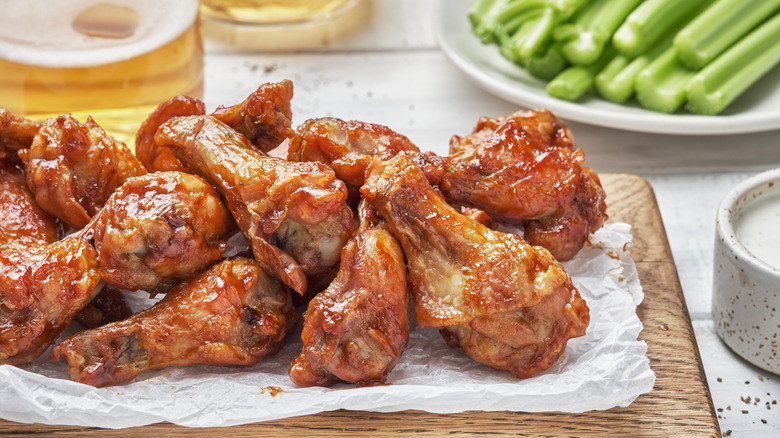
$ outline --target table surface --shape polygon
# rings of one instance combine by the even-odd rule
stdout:
[[[261,83],[288,78],[294,82],[293,123],[312,117],[330,116],[384,124],[407,136],[422,149],[445,153],[451,135],[468,133],[480,116],[502,116],[520,108],[483,91],[451,64],[436,45],[433,27],[433,0],[364,0],[359,12],[363,15],[357,28],[327,36],[305,49],[277,51],[238,49],[214,38],[206,26],[205,98],[208,108],[240,101]],[[656,195],[696,335],[713,400],[724,436],[780,436],[780,405],[770,404],[780,397],[780,377],[746,363],[727,348],[716,335],[711,315],[712,269],[716,206],[727,191],[742,179],[780,164],[780,131],[734,135],[704,136],[678,136],[622,131],[568,122],[578,146],[584,149],[588,165],[599,172],[621,172],[641,175],[649,181]]]

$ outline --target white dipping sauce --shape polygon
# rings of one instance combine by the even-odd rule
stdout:
[[[775,268],[780,270],[780,190],[761,196],[747,204],[740,213],[734,223],[737,238],[750,253]]]

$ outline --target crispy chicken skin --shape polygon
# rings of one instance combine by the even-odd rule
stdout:
[[[574,147],[569,128],[546,109],[519,112],[507,117],[492,119],[482,117],[471,135],[453,138],[450,146],[451,154],[443,157],[430,153],[422,153],[405,137],[385,127],[361,122],[347,122],[336,119],[312,119],[298,128],[299,139],[290,143],[288,159],[298,161],[319,161],[331,165],[339,178],[353,188],[362,185],[365,170],[373,156],[387,160],[403,151],[411,152],[431,183],[437,186],[452,205],[479,209],[496,221],[524,227],[529,243],[546,247],[560,260],[570,259],[581,249],[590,234],[601,227],[606,217],[605,196],[597,174],[584,166],[584,152]]]
[[[19,169],[14,166],[5,163],[0,158],[0,252],[25,249],[30,247],[54,242],[59,239],[61,230],[55,219],[44,211],[35,203],[33,194],[29,191],[23,174]]]
[[[408,291],[405,260],[400,244],[387,230],[384,224],[372,217],[371,207],[361,201],[360,208],[361,227],[358,232],[342,249],[340,270],[336,278],[327,289],[314,297],[305,313],[302,335],[303,345],[302,353],[294,360],[289,369],[289,377],[297,386],[330,386],[339,381],[356,383],[358,387],[383,384],[400,357],[409,340]]]
[[[283,80],[277,83],[269,83],[263,84],[240,103],[232,106],[220,106],[211,115],[228,125],[243,135],[261,151],[267,152],[277,147],[282,141],[293,136],[294,132],[291,126],[292,113],[291,108],[291,102],[293,95],[293,83],[288,80]]]
[[[179,95],[161,103],[157,107],[140,126],[135,138],[135,153],[140,162],[151,172],[162,171],[185,171],[185,167],[173,155],[169,148],[159,145],[154,141],[154,137],[160,125],[175,117],[195,115],[202,115],[206,113],[205,105],[201,100],[181,95]]]
[[[100,276],[107,283],[123,289],[132,290],[144,289],[151,292],[163,291],[171,287],[173,283],[198,271],[218,260],[227,248],[227,239],[235,228],[235,224],[226,207],[215,190],[198,176],[173,171],[154,173],[128,179],[108,200],[105,207],[82,232],[94,232],[94,241],[100,255]]]
[[[454,338],[474,360],[498,369],[506,370],[523,379],[550,366],[564,350],[567,339],[584,335],[589,319],[588,309],[562,265],[544,248],[531,246],[517,235],[494,231],[463,215],[447,204],[428,182],[423,172],[408,155],[401,154],[387,162],[375,161],[361,192],[386,220],[390,230],[401,242],[407,259],[415,318],[421,326],[446,327],[450,346]],[[542,329],[536,330],[530,321],[543,321]]]
[[[101,285],[98,270],[98,256],[95,248],[76,234],[54,243],[32,247],[25,250],[0,253],[0,323],[0,364],[24,365],[33,361],[66,329],[78,311],[88,303],[100,289]]]
[[[279,282],[266,274],[250,259],[237,258],[223,261],[197,276],[185,281],[174,288],[157,304],[125,320],[105,325],[99,328],[81,331],[66,339],[54,349],[53,356],[56,361],[66,357],[71,380],[99,387],[114,385],[132,379],[144,371],[176,366],[195,365],[251,365],[278,351],[285,336],[295,324],[297,314],[291,303],[289,290]]]
[[[41,127],[41,122],[31,120],[13,115],[11,112],[4,108],[0,107],[0,160],[6,158],[14,162],[18,161],[15,153],[20,150],[29,148]]]
[[[77,230],[83,228],[100,209],[108,198],[128,177],[146,174],[145,168],[124,144],[115,140],[90,118],[83,124],[65,114],[44,122],[29,149],[19,151],[19,156],[24,162],[27,182],[41,208]]]
[[[602,226],[607,217],[604,192],[596,172],[583,166],[584,154],[582,150],[556,146],[542,142],[546,138],[538,134],[513,118],[509,118],[488,134],[484,127],[476,140],[467,147],[461,146],[460,151],[442,158],[429,153],[417,155],[416,159],[426,171],[429,181],[436,184],[450,203],[466,205],[481,209],[496,220],[525,226],[526,238],[530,244],[547,247],[559,261],[571,259],[581,248],[590,234]]]
[[[173,119],[162,125],[156,136],[156,142],[170,147],[176,156],[191,170],[207,179],[226,197],[229,208],[240,228],[251,244],[256,260],[264,270],[278,278],[302,295],[306,289],[306,274],[317,274],[338,263],[341,248],[351,236],[354,228],[352,211],[346,204],[347,192],[343,182],[337,179],[331,169],[320,163],[296,163],[269,156],[255,149],[243,135],[211,116],[192,116]]]

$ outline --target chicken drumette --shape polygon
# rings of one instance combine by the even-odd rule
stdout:
[[[54,349],[54,359],[67,358],[71,380],[99,387],[113,385],[133,378],[144,371],[182,365],[252,365],[281,348],[281,341],[296,322],[296,313],[291,303],[289,290],[282,284],[266,274],[250,259],[236,258],[223,261],[203,273],[176,286],[157,304],[125,320],[78,332],[65,340]]]
[[[376,218],[373,209],[361,201],[360,210],[361,227],[356,235],[348,241],[341,253],[341,263],[338,275],[328,288],[314,297],[304,315],[302,352],[290,366],[289,375],[292,381],[300,386],[329,386],[340,380],[363,386],[383,384],[404,350],[409,338],[408,295],[405,260],[399,243],[387,230],[385,224]]]
[[[531,246],[517,235],[494,231],[462,215],[446,203],[426,179],[424,173],[409,156],[402,154],[385,163],[376,160],[361,192],[386,220],[391,232],[401,241],[408,263],[415,317],[422,326],[443,327],[445,337],[450,345],[459,345],[475,360],[495,368],[509,371],[517,377],[524,378],[548,368],[562,353],[568,339],[584,335],[589,319],[588,309],[562,265],[544,248]]]
[[[98,256],[95,248],[76,234],[54,243],[32,247],[25,250],[0,253],[0,334],[0,363],[18,365],[30,363],[42,353],[70,323],[78,311],[86,305],[97,293],[102,285],[98,271]]]
[[[218,260],[227,248],[227,239],[235,228],[233,219],[216,191],[198,176],[173,171],[154,173],[128,179],[109,199],[103,209],[80,234],[92,235],[100,256],[100,274],[102,279],[113,286],[130,290],[145,289],[151,292],[164,291],[172,286],[177,280],[188,276]]]
[[[473,133],[465,137],[454,137],[451,143],[451,154],[443,157],[430,153],[417,153],[417,148],[405,137],[377,125],[331,119],[311,120],[298,127],[299,139],[291,143],[288,158],[292,160],[319,161],[332,165],[338,176],[357,188],[361,185],[366,167],[372,156],[386,160],[403,151],[411,152],[431,183],[436,185],[452,205],[480,209],[496,221],[523,226],[529,243],[545,246],[560,260],[568,260],[577,253],[592,232],[598,229],[606,219],[604,193],[596,172],[583,166],[584,152],[574,148],[568,128],[548,111],[539,110],[522,112],[500,119],[482,118]]]
[[[25,162],[25,174],[29,186],[41,208],[76,229],[82,229],[100,209],[108,198],[127,178],[145,174],[146,170],[127,147],[122,143],[115,140],[89,117],[84,125],[66,114],[45,121],[29,149],[19,150],[19,157]]]
[[[306,275],[319,273],[338,263],[340,250],[351,235],[354,227],[352,212],[346,204],[347,191],[343,183],[337,179],[331,169],[319,163],[295,163],[268,156],[254,148],[243,135],[211,116],[193,116],[172,119],[161,126],[156,136],[157,143],[171,148],[176,156],[190,169],[210,181],[227,198],[228,206],[240,228],[251,244],[256,259],[263,269],[300,293],[306,290]]]

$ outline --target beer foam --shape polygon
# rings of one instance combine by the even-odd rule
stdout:
[[[174,40],[185,32],[197,18],[198,0],[3,0],[0,16],[0,58],[13,62],[38,66],[56,68],[97,66],[126,60],[152,51]],[[104,38],[82,34],[73,29],[71,22],[83,11],[100,3],[122,6],[133,9],[138,12],[139,22],[134,34],[126,38]]]

